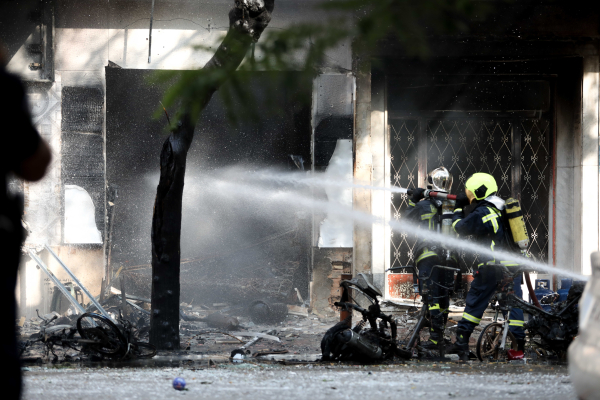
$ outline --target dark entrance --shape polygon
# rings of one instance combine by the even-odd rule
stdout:
[[[475,171],[493,174],[499,186],[499,194],[502,198],[515,197],[521,201],[531,242],[528,251],[539,260],[547,261],[549,238],[548,226],[550,183],[552,168],[552,138],[553,126],[551,90],[553,80],[534,77],[510,76],[413,76],[387,77],[388,127],[391,158],[390,173],[392,185],[404,187],[424,187],[427,172],[439,166],[447,167],[454,176],[453,193],[464,191],[464,183]],[[413,264],[415,256],[413,252],[416,239],[412,234],[391,233],[391,266]],[[394,194],[391,201],[392,218],[399,220],[408,203],[407,195]],[[478,254],[463,253],[459,255],[465,272],[470,272],[478,262]]]
[[[299,92],[292,92],[281,82],[286,79],[286,73],[258,73],[250,80],[257,104],[255,118],[248,120],[237,114],[237,124],[232,124],[218,92],[213,98],[197,123],[194,141],[188,155],[183,204],[183,216],[181,238],[181,285],[182,301],[197,303],[231,303],[291,295],[296,287],[307,299],[310,249],[310,220],[294,212],[294,205],[267,206],[256,199],[257,189],[242,187],[244,178],[263,168],[297,168],[290,155],[302,156],[305,169],[310,169],[310,103],[301,99],[310,99],[312,87],[306,84]],[[106,68],[106,100],[107,108],[106,141],[107,179],[111,194],[116,190],[117,199],[109,198],[109,222],[113,224],[110,240],[112,272],[127,273],[136,289],[147,291],[139,294],[149,297],[150,285],[150,229],[159,171],[159,154],[166,135],[166,120],[153,118],[165,89],[148,83],[153,71]],[[228,188],[238,181],[241,189],[218,194],[211,181],[216,176],[227,181]],[[264,90],[265,80],[282,83],[275,90]],[[223,171],[230,174],[223,178]]]

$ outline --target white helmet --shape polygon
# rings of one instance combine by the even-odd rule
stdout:
[[[452,185],[453,181],[453,177],[445,167],[440,167],[433,170],[428,174],[427,181],[427,188],[435,191],[446,192],[450,192]]]

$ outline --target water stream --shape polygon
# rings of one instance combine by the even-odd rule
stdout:
[[[309,191],[297,189],[303,187],[323,188],[329,186],[344,188],[359,188],[397,192],[404,192],[402,188],[392,187],[387,188],[356,184],[339,180],[321,179],[317,176],[312,176],[301,173],[280,172],[269,170],[264,170],[248,173],[230,170],[211,178],[206,178],[204,182],[205,186],[203,190],[210,190],[211,194],[229,199],[233,197],[239,197],[240,201],[252,201],[274,207],[294,207],[306,212],[321,212],[350,219],[355,223],[368,226],[374,224],[388,224],[393,231],[402,233],[409,232],[423,238],[436,241],[451,249],[459,251],[465,250],[482,255],[487,255],[493,257],[497,260],[514,261],[522,265],[530,267],[533,271],[551,273],[579,280],[587,280],[589,277],[537,261],[531,258],[525,258],[511,252],[501,251],[493,251],[488,247],[456,237],[452,237],[421,229],[415,223],[401,219],[385,221],[379,217],[359,211],[343,205],[312,197]]]

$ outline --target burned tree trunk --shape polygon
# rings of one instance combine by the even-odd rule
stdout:
[[[150,342],[159,349],[170,350],[179,350],[180,255],[180,241],[182,210],[182,200],[187,154],[193,139],[196,121],[192,121],[191,105],[184,102],[182,115],[173,131],[164,143],[160,157],[160,177],[155,201],[151,233],[152,249],[152,266],[151,321]],[[269,22],[274,6],[274,0],[235,0],[235,4],[229,14],[230,26],[226,36],[214,55],[204,68],[232,72],[238,68],[248,51],[253,41],[257,41]],[[193,107],[200,111],[205,108],[213,95],[226,78],[227,73],[223,73],[224,78],[203,92],[201,98],[194,100]]]

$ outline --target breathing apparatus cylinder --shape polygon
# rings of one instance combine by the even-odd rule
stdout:
[[[442,203],[442,208],[441,231],[443,235],[453,236],[454,232],[452,226],[452,217],[454,212],[455,204],[455,200],[444,200]],[[451,258],[451,251],[444,246],[444,250],[446,262],[449,262]]]
[[[453,235],[452,222],[452,217],[454,212],[455,204],[455,200],[444,200],[442,203],[442,219],[441,223],[442,227],[441,228],[442,234],[447,235]]]
[[[505,201],[505,211],[513,240],[515,244],[522,250],[526,250],[529,244],[529,239],[519,201],[516,199],[510,198]]]

